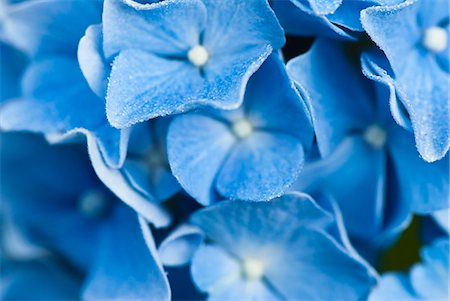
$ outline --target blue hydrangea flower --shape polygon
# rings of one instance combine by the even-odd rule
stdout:
[[[202,230],[206,238],[205,243],[200,246],[192,259],[191,272],[194,282],[200,290],[208,293],[210,299],[215,300],[357,300],[365,298],[374,282],[374,277],[366,266],[355,258],[329,234],[325,230],[333,221],[332,217],[318,207],[308,195],[293,193],[267,202],[226,201],[195,213],[191,219],[192,223]]]
[[[223,109],[237,108],[242,102],[245,86],[248,79],[258,68],[274,49],[278,49],[285,43],[283,32],[266,0],[233,1],[215,0],[172,0],[149,4],[142,4],[131,0],[119,1],[105,0],[103,22],[103,51],[106,61],[112,61],[112,69],[109,79],[106,107],[108,119],[113,126],[121,128],[159,116],[185,111],[203,105],[209,105]]]
[[[77,272],[69,268],[62,262],[56,258],[52,257],[45,257],[37,259],[21,262],[8,262],[2,261],[2,277],[0,280],[0,298],[3,300],[75,300],[79,299],[79,291],[82,283],[80,277]]]
[[[421,252],[422,262],[413,266],[408,275],[401,273],[387,273],[382,276],[379,284],[370,296],[370,301],[382,301],[394,299],[407,301],[422,300],[447,300],[449,294],[450,270],[449,255],[450,251],[448,238],[435,241],[432,245],[424,247]]]
[[[397,6],[368,8],[362,12],[362,22],[365,29],[372,39],[383,51],[392,69],[385,67],[370,56],[366,57],[367,64],[378,66],[378,70],[368,71],[382,77],[386,83],[394,87],[399,95],[399,105],[407,110],[416,138],[416,143],[420,153],[426,161],[434,161],[443,158],[450,148],[450,119],[449,82],[450,78],[449,67],[450,50],[449,45],[449,17],[450,5],[448,0],[424,1],[409,0]]]
[[[403,0],[302,0],[273,0],[272,4],[282,26],[288,34],[304,36],[319,36],[351,40],[358,38],[364,30],[360,21],[360,12],[367,7],[382,5],[390,5],[402,2]]]
[[[2,118],[1,129],[6,130],[22,130],[42,133],[52,136],[65,134],[70,131],[81,129],[89,130],[95,136],[107,164],[116,167],[123,163],[124,148],[127,138],[127,130],[119,131],[110,127],[106,118],[104,101],[93,93],[89,87],[78,65],[77,52],[79,39],[83,36],[87,26],[101,22],[102,6],[102,1],[88,1],[77,0],[73,1],[29,1],[9,6],[4,23],[4,31],[8,41],[27,54],[31,59],[30,63],[23,76],[21,84],[21,96],[6,103],[1,108],[0,113]]]
[[[253,200],[266,200],[282,194],[296,179],[302,167],[305,154],[311,143],[313,134],[307,109],[287,74],[283,63],[277,55],[272,55],[252,77],[247,86],[244,103],[241,108],[229,111],[207,110],[190,113],[175,117],[169,128],[167,145],[169,162],[173,173],[185,190],[199,202],[205,205],[213,202],[220,196],[230,199]]]
[[[396,124],[389,112],[389,91],[383,86],[376,85],[365,78],[346,52],[346,44],[322,40],[317,40],[309,52],[290,61],[287,66],[289,72],[307,97],[315,129],[317,145],[322,159],[313,161],[306,165],[303,174],[294,186],[297,189],[310,191],[321,190],[328,190],[332,192],[341,208],[348,231],[355,238],[372,243],[389,243],[389,237],[403,229],[408,223],[411,211],[421,213],[430,213],[439,209],[448,208],[449,181],[448,156],[440,161],[429,163],[421,159],[415,147],[413,135]]]
[[[87,155],[82,146],[76,145],[49,146],[42,138],[26,136],[14,136],[3,136],[1,153],[2,157],[2,199],[7,199],[19,228],[30,241],[53,251],[87,274],[83,284],[83,298],[89,300],[98,299],[125,300],[168,300],[170,294],[164,273],[157,257],[153,239],[146,222],[133,211],[114,197],[98,179],[92,168]]]
[[[106,186],[120,198],[157,227],[168,226],[171,221],[171,217],[168,211],[163,207],[161,203],[173,196],[181,190],[180,186],[170,170],[167,160],[165,141],[169,119],[164,118],[159,118],[143,123],[137,124],[130,128],[130,138],[124,163],[120,168],[114,168],[107,165],[103,159],[99,148],[93,137],[88,132],[88,149],[92,164],[97,174]]]

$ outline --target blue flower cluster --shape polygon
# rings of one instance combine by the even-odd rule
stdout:
[[[450,231],[450,4],[447,0],[0,0],[1,95],[0,100],[1,265],[0,296],[2,300],[299,300],[376,301],[403,300],[446,300],[450,295],[449,235]]]

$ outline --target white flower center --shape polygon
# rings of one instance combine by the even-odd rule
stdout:
[[[243,274],[247,279],[252,280],[258,280],[262,278],[264,274],[264,269],[265,271],[264,265],[261,260],[254,258],[250,257],[245,259],[242,263],[242,270]]]
[[[80,196],[78,203],[79,208],[81,212],[85,215],[89,217],[99,217],[105,213],[109,206],[109,201],[103,192],[95,189],[87,191]]]
[[[232,129],[236,136],[242,139],[248,137],[253,131],[253,127],[251,123],[246,119],[241,119],[233,124]]]
[[[187,56],[190,62],[197,67],[203,67],[207,62],[209,58],[209,54],[207,50],[202,46],[200,45],[196,45],[189,50]]]
[[[386,129],[384,129],[378,125],[372,125],[366,129],[363,135],[365,140],[371,145],[376,148],[381,148],[385,145],[387,138],[387,134],[385,130]]]
[[[428,28],[427,28],[424,33],[422,42],[424,47],[428,49],[429,51],[436,52],[436,53],[444,51],[446,49],[448,42],[448,34],[445,29],[437,26],[433,26]]]

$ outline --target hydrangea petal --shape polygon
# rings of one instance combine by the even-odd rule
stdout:
[[[216,187],[220,194],[230,199],[235,199],[259,201],[267,200],[280,195],[294,182],[300,172],[303,165],[304,157],[304,151],[301,142],[293,137],[285,134],[277,133],[256,132],[236,145],[231,152],[225,161],[220,172],[217,177],[217,182]]]
[[[397,273],[390,273],[383,275],[378,285],[371,294],[368,301],[385,301],[395,296],[396,299],[404,301],[416,301],[421,299],[416,295],[412,291],[408,289],[408,285],[407,279],[404,275]]]
[[[294,84],[288,76],[283,62],[277,54],[271,55],[254,75],[247,85],[246,92],[246,97],[245,110],[249,119],[254,127],[267,129],[274,132],[279,131],[289,134],[301,140],[307,148],[311,144],[313,137],[313,131],[308,110],[301,97],[297,91]],[[277,82],[277,89],[272,85]]]
[[[369,273],[366,267],[352,257],[330,236],[321,230],[314,227],[314,219],[310,219],[307,213],[301,210],[311,210],[315,207],[311,198],[298,193],[296,198],[280,198],[267,202],[257,202],[231,201],[223,202],[196,213],[192,218],[192,222],[203,229],[207,238],[219,247],[223,248],[227,255],[243,260],[250,256],[258,258],[264,263],[264,276],[274,289],[288,299],[296,298],[320,300],[332,298],[338,294],[339,299],[356,300],[367,294],[373,282],[373,275]],[[335,289],[317,291],[324,285]],[[336,281],[335,272],[340,275],[340,280]],[[292,211],[287,208],[297,208]],[[225,285],[224,281],[219,284]],[[214,266],[221,264],[217,262]],[[309,203],[310,207],[304,204]]]
[[[102,33],[102,27],[101,23],[96,25],[92,25],[87,28],[86,33],[81,39],[78,46],[78,51],[77,55],[81,70],[87,82],[94,93],[103,99],[106,97],[108,78],[110,72],[110,68],[104,57],[102,47],[103,38]]]
[[[170,293],[166,277],[158,261],[155,260],[156,252],[150,249],[144,236],[143,230],[148,226],[142,223],[138,220],[137,216],[131,209],[123,207],[118,210],[109,224],[104,228],[95,265],[89,275],[83,291],[83,300],[104,300],[105,298],[109,300],[170,300]]]
[[[227,155],[235,142],[235,138],[224,123],[199,114],[189,114],[176,117],[169,128],[167,140],[169,162],[173,173],[180,183],[183,188],[201,204],[206,205],[210,204],[217,199],[214,189],[214,185],[217,173]]]
[[[189,109],[186,105],[188,100],[201,104],[206,99],[198,99],[196,95],[201,95],[203,87],[203,79],[200,73],[196,68],[185,61],[173,60],[168,60],[140,50],[124,50],[115,59],[110,77],[107,95],[106,110],[109,122],[115,127],[122,128],[156,117],[184,111]]]
[[[348,32],[342,28],[333,24],[324,16],[317,16],[307,12],[308,9],[299,2],[287,1],[272,1],[272,5],[276,13],[279,20],[287,34],[301,36],[320,36],[337,39],[350,40],[355,40],[355,38]]]
[[[221,248],[213,245],[202,245],[196,252],[193,258],[191,269],[191,273],[197,286],[203,291],[212,292],[219,292],[227,287],[230,282],[234,282],[240,279],[241,275],[240,267],[237,260]]]
[[[87,138],[88,150],[92,165],[97,175],[108,188],[122,200],[137,212],[157,227],[167,226],[171,222],[171,218],[167,211],[158,205],[155,200],[148,195],[144,195],[130,186],[126,178],[119,168],[117,169],[107,166],[94,136],[88,132],[84,132]]]
[[[389,103],[392,116],[397,123],[405,129],[412,130],[411,120],[406,110],[401,96],[399,95],[400,91],[396,87],[391,68],[383,54],[377,51],[369,51],[362,54],[361,59],[362,71],[368,78],[384,85],[389,89]]]
[[[398,130],[391,133],[390,146],[391,153],[398,175],[399,186],[401,189],[401,193],[400,197],[408,201],[411,205],[413,211],[420,213],[427,213],[448,207],[449,184],[449,174],[448,169],[449,163],[448,156],[439,161],[431,163],[425,162],[419,155],[413,146],[414,143],[412,135],[407,135],[403,129],[399,128]]]
[[[450,146],[450,108],[448,100],[449,90],[448,80],[449,76],[448,71],[443,69],[435,55],[420,46],[423,33],[427,26],[436,25],[431,21],[445,20],[448,16],[449,5],[447,0],[440,0],[430,5],[429,1],[407,1],[396,6],[388,7],[375,7],[366,9],[362,12],[361,19],[364,27],[370,36],[385,53],[394,71],[399,90],[403,91],[405,106],[410,115],[416,138],[417,147],[423,158],[430,162],[438,160],[444,157]]]
[[[199,39],[200,33],[205,29],[206,15],[206,9],[201,0],[173,0],[165,1],[143,5],[131,0],[106,0],[104,4],[103,25],[103,35],[104,39],[103,46],[104,52],[107,59],[111,59],[121,51],[129,49],[139,49],[153,53],[168,56],[184,56],[189,49],[199,43]]]
[[[183,265],[189,262],[192,258],[194,254],[197,249],[201,244],[203,242],[204,236],[201,230],[193,225],[187,224],[182,224],[167,237],[161,244],[158,250],[158,252],[164,265],[169,266],[176,266]]]
[[[36,56],[52,54],[56,54],[72,56],[76,53],[78,39],[82,37],[85,30],[89,25],[101,22],[101,12],[102,6],[100,0],[94,0],[87,2],[82,0],[66,1],[40,1],[26,1],[9,7],[4,25],[4,30],[11,43],[26,53],[31,56]]]
[[[207,49],[211,49],[211,55],[216,55],[224,53],[230,53],[237,55],[242,52],[257,45],[269,45],[274,49],[280,49],[285,43],[284,33],[276,18],[274,13],[270,7],[267,0],[249,0],[247,1],[233,0],[226,1],[222,0],[203,0],[208,12],[208,16],[203,39],[203,43]]]
[[[361,75],[361,71],[354,67],[346,55],[344,46],[334,42],[323,40],[317,40],[309,52],[291,60],[287,65],[288,71],[296,83],[305,94],[311,112],[317,140],[320,151],[323,156],[329,155],[337,146],[351,129],[363,128],[375,118],[372,113],[374,109],[370,102],[366,101],[369,87],[366,79]],[[334,49],[333,56],[329,54],[330,49]],[[342,89],[342,87],[351,87],[351,89]]]
[[[294,187],[301,190],[316,192],[326,187],[334,195],[343,215],[346,227],[351,235],[364,239],[369,236],[371,238],[381,230],[384,212],[385,172],[386,159],[384,152],[373,149],[359,137],[350,137],[341,143],[330,157],[306,165],[301,178],[296,183]]]

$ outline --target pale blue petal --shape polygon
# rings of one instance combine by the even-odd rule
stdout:
[[[368,301],[386,301],[391,299],[395,297],[396,300],[407,301],[415,301],[421,299],[409,288],[409,284],[405,275],[397,273],[388,273],[383,276],[377,286],[371,294]]]
[[[235,138],[228,128],[226,124],[208,117],[197,114],[187,114],[175,118],[169,128],[167,140],[168,157],[172,172],[184,189],[200,203],[204,205],[210,204],[217,199],[215,188],[216,175],[235,142]]]
[[[184,265],[190,262],[195,252],[203,241],[204,235],[200,229],[190,224],[183,224],[176,229],[163,241],[158,249],[162,263],[167,266],[175,266]]]
[[[389,102],[391,114],[396,122],[405,129],[412,130],[411,120],[410,119],[403,102],[403,97],[400,96],[401,91],[396,87],[396,83],[393,77],[394,76],[386,57],[378,51],[372,50],[374,51],[369,51],[362,54],[361,59],[362,71],[368,78],[384,85],[389,89]]]
[[[143,5],[134,1],[118,0],[106,0],[104,4],[103,24],[104,50],[107,59],[111,59],[121,51],[129,49],[137,49],[166,56],[185,56],[188,50],[199,43],[200,35],[205,28],[206,16],[206,9],[201,0],[170,0],[152,4]]]
[[[398,175],[398,185],[401,190],[399,198],[410,204],[412,211],[419,213],[430,213],[436,210],[448,208],[449,182],[449,173],[448,169],[449,163],[449,155],[439,161],[431,163],[424,161],[414,147],[414,143],[412,135],[400,128],[395,131],[391,131],[389,141],[390,151],[396,171]]]
[[[276,18],[274,13],[270,7],[267,0],[249,0],[245,1],[237,0],[203,0],[208,12],[208,16],[203,39],[203,43],[206,48],[211,50],[211,55],[215,55],[224,54],[236,56],[240,55],[243,51],[245,52],[254,47],[258,46],[263,47],[269,45],[274,49],[280,49],[285,43],[284,33]],[[246,60],[254,60],[247,56]]]
[[[195,214],[192,219],[194,223],[203,229],[207,238],[224,249],[227,255],[243,260],[250,256],[258,258],[265,264],[265,278],[276,292],[288,299],[327,300],[336,297],[343,300],[357,300],[368,294],[370,288],[373,283],[373,277],[366,267],[352,257],[329,235],[314,227],[314,219],[309,219],[308,214],[314,208],[318,209],[312,200],[304,195],[298,194],[293,197],[275,199],[270,202],[254,202],[232,201],[222,202],[212,207],[203,210]],[[220,264],[215,261],[216,254],[208,261],[213,267]],[[208,277],[204,276],[208,287],[217,282],[210,283]],[[223,277],[213,276],[222,280],[219,285],[223,284]],[[309,206],[304,205],[309,202]]]
[[[308,110],[303,101],[295,86],[288,76],[283,62],[278,55],[272,54],[253,76],[247,85],[246,92],[245,110],[248,118],[254,127],[261,128],[276,132],[278,131],[289,134],[297,138],[303,142],[305,148],[309,148],[314,135]],[[275,88],[274,83],[277,83]]]
[[[25,1],[16,5],[10,6],[4,24],[4,30],[10,42],[18,48],[31,56],[54,54],[73,56],[76,55],[76,51],[79,39],[83,36],[85,30],[89,25],[99,23],[101,20],[102,9],[101,1],[97,0],[88,1],[80,0],[72,1]]]
[[[201,290],[210,293],[220,293],[220,291],[229,289],[230,284],[241,279],[241,271],[239,263],[236,258],[234,258],[222,248],[212,245],[202,245],[196,252],[192,260],[191,271],[192,276],[195,283]]]
[[[106,95],[107,86],[109,73],[110,73],[110,67],[105,60],[103,53],[102,46],[103,39],[102,32],[102,24],[88,26],[85,34],[81,39],[78,46],[78,61],[82,72],[91,89],[100,97],[104,99]]]
[[[358,137],[350,137],[341,143],[331,156],[306,165],[304,170],[294,187],[301,190],[316,192],[325,189],[332,193],[340,207],[346,227],[350,234],[364,240],[368,237],[372,240],[382,229],[385,204],[386,159],[384,151],[374,149]]]
[[[436,22],[447,20],[449,7],[447,0],[439,0],[432,3],[428,1],[408,1],[392,8],[375,7],[367,9],[362,12],[361,19],[365,29],[371,37],[384,52],[388,58],[394,72],[398,87],[405,95],[404,100],[405,106],[410,115],[416,138],[417,147],[423,158],[430,162],[438,160],[444,157],[450,146],[450,106],[448,101],[449,89],[448,81],[449,75],[447,70],[441,66],[438,56],[421,46],[423,30],[432,25],[440,25]]]
[[[327,37],[336,39],[351,40],[355,39],[351,34],[342,28],[333,24],[324,16],[317,16],[307,12],[307,10],[299,1],[294,2],[282,0],[276,0],[271,2],[279,20],[287,34],[302,36],[316,36]]]
[[[170,292],[167,279],[159,263],[154,257],[158,255],[147,246],[147,239],[144,235],[149,236],[148,225],[140,223],[137,216],[130,208],[120,207],[111,220],[105,227],[101,238],[96,261],[89,275],[82,293],[84,300],[155,300],[159,301],[170,300]],[[146,226],[147,235],[143,232]]]
[[[293,137],[279,132],[272,133],[268,132],[254,132],[252,135],[237,143],[226,159],[217,177],[217,189],[219,193],[229,199],[234,199],[260,201],[268,200],[274,197],[279,196],[295,181],[300,172],[303,165],[304,157],[304,152],[303,147],[300,141]]]
[[[25,72],[22,87],[25,100],[9,103],[2,111],[2,122],[8,130],[25,130],[50,133],[59,133],[78,128],[94,129],[102,125],[105,121],[103,101],[93,94],[87,85],[80,71],[76,60],[56,56],[52,58],[35,61]],[[34,114],[34,118],[31,123],[29,114]]]
[[[448,237],[434,241],[431,246],[424,247],[421,251],[421,257],[423,262],[420,264],[416,264],[412,269],[410,273],[410,279],[412,286],[417,294],[424,299],[440,299],[444,300],[449,294],[450,267],[449,262],[449,242]]]
[[[97,175],[107,187],[123,201],[157,227],[163,227],[169,225],[171,221],[171,218],[168,212],[158,204],[156,202],[150,195],[145,195],[130,186],[127,178],[121,170],[109,167],[106,163],[100,151],[100,148],[93,135],[88,132],[84,132],[87,138],[88,150],[92,165]]]
[[[126,50],[121,52],[114,61],[108,87],[106,109],[108,120],[114,127],[123,128],[158,116],[162,116],[185,111],[195,104],[200,105],[208,101],[207,99],[202,99],[204,85],[204,81],[198,69],[187,61],[179,60],[168,60],[140,50]]]
[[[351,130],[363,128],[372,123],[374,116],[373,111],[375,109],[367,99],[370,88],[368,80],[364,78],[360,70],[355,67],[349,59],[344,46],[334,42],[323,40],[317,40],[309,52],[288,62],[287,69],[294,80],[307,97],[316,133],[316,137],[320,151],[323,156],[329,155],[337,146],[347,134]],[[329,55],[332,48],[333,54]]]

